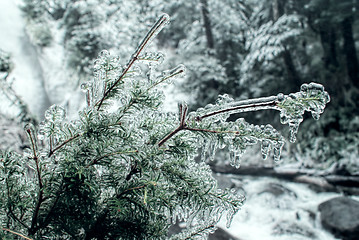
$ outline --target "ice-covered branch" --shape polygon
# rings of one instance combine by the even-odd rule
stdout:
[[[96,103],[97,107],[97,110],[100,110],[101,106],[102,106],[103,102],[111,91],[115,88],[116,85],[118,85],[129,71],[135,62],[138,60],[141,53],[145,48],[157,35],[168,23],[170,18],[167,14],[163,14],[155,24],[154,24],[145,37],[137,48],[128,64],[127,65],[120,76],[117,79],[113,85],[106,90],[103,96],[100,101]]]

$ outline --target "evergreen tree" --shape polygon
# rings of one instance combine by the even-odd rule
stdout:
[[[247,146],[260,142],[262,146],[263,158],[267,157],[270,150],[274,151],[275,160],[278,162],[284,139],[271,125],[257,126],[249,124],[242,119],[232,122],[226,121],[231,114],[256,110],[273,109],[280,111],[281,121],[291,127],[291,141],[295,140],[296,133],[304,112],[308,110],[317,120],[330,98],[322,86],[314,83],[302,85],[300,91],[296,93],[241,101],[236,101],[223,94],[215,104],[189,112],[186,103],[179,104],[179,114],[166,113],[160,108],[164,98],[160,86],[184,74],[186,68],[182,65],[158,75],[155,70],[163,55],[156,52],[145,52],[147,46],[169,21],[168,15],[162,15],[140,43],[130,59],[125,65],[121,65],[120,60],[104,50],[96,61],[94,69],[95,79],[82,85],[88,105],[79,112],[78,120],[66,122],[64,108],[54,105],[45,114],[45,119],[38,127],[31,124],[25,126],[30,146],[23,154],[2,150],[0,154],[0,220],[1,228],[0,235],[2,239],[15,239],[19,237],[26,239],[165,239],[169,226],[178,220],[187,221],[187,230],[171,237],[171,239],[196,239],[203,238],[214,229],[216,224],[223,215],[227,215],[227,226],[243,204],[244,198],[231,190],[219,190],[207,164],[194,162],[198,149],[204,146],[202,156],[213,155],[217,148],[228,147],[232,153],[231,164],[239,168],[239,157]],[[147,64],[145,74],[139,72],[141,64]]]

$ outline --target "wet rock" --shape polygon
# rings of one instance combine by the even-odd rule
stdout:
[[[359,202],[347,197],[338,197],[329,200],[320,204],[318,208],[321,214],[321,222],[324,228],[332,232],[335,236],[344,240],[357,240],[359,235]]]
[[[240,239],[233,236],[223,229],[222,228],[218,228],[213,234],[209,234],[208,240],[240,240]]]

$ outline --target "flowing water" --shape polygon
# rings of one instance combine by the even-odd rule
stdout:
[[[239,189],[238,193],[246,196],[246,202],[242,208],[236,215],[228,232],[242,240],[256,240],[260,239],[267,240],[304,240],[315,239],[332,240],[337,239],[321,227],[320,216],[317,208],[320,203],[340,195],[339,193],[316,192],[310,189],[307,184],[289,182],[268,177],[240,177],[231,175],[230,178],[232,183]],[[220,227],[225,229],[225,221],[220,223]]]

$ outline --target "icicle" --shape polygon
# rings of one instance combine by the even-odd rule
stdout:
[[[261,151],[263,160],[266,160],[270,152],[271,148],[271,144],[269,140],[265,139],[263,139],[261,145]]]
[[[232,151],[230,154],[230,165],[235,167],[236,168],[240,168],[241,160],[241,156],[242,158],[243,153],[242,153],[237,150],[238,151]]]
[[[235,211],[231,209],[229,210],[228,211],[226,217],[226,227],[229,228],[230,228],[235,212]]]
[[[210,145],[210,141],[206,140],[204,140],[204,143],[201,155],[201,161],[204,162],[205,162],[208,150],[209,150]]]
[[[298,132],[300,122],[291,122],[293,123],[289,123],[290,131],[290,142],[294,143],[296,140],[296,136]]]
[[[210,151],[209,155],[209,159],[212,161],[216,160],[215,159],[216,152],[218,148],[218,142],[217,140],[213,140],[210,145],[209,151]]]
[[[281,140],[279,141],[278,142],[274,144],[273,155],[274,160],[276,163],[280,162],[280,158],[282,150],[284,143],[285,142]]]

